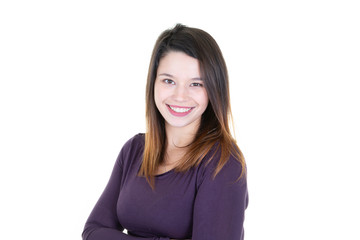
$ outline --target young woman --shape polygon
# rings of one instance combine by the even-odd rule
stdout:
[[[157,240],[182,239],[205,240],[238,240],[244,238],[243,221],[248,201],[245,166],[243,155],[231,135],[229,128],[229,121],[231,117],[227,69],[221,52],[215,40],[207,33],[202,30],[188,27],[178,24],[172,29],[164,31],[159,37],[155,45],[151,59],[148,75],[146,91],[146,111],[147,129],[146,134],[139,134],[130,139],[123,147],[117,159],[110,179],[104,191],[87,220],[82,236],[84,240],[141,240],[148,239]],[[122,233],[125,228],[129,234]]]

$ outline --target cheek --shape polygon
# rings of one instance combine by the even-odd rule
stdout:
[[[205,90],[200,94],[198,96],[198,103],[201,104],[202,108],[206,109],[207,106],[209,101],[208,96],[206,91]]]
[[[159,108],[159,104],[161,101],[161,99],[159,95],[159,91],[157,87],[156,86],[155,84],[154,93],[154,97],[155,103],[157,107],[158,108]]]
[[[159,108],[164,100],[165,100],[166,96],[166,92],[161,89],[161,87],[156,84],[155,83],[154,90],[154,97],[156,106]]]

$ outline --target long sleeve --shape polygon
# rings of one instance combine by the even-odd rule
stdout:
[[[148,238],[144,238],[132,236],[123,233],[124,228],[120,224],[118,220],[116,208],[121,186],[122,176],[122,168],[123,158],[128,157],[128,146],[125,145],[121,151],[117,159],[110,178],[107,185],[100,198],[93,209],[85,225],[82,235],[83,240],[143,240],[147,239],[156,240],[168,240],[168,238],[160,238],[156,237]]]
[[[223,168],[214,179],[213,176],[213,171],[206,170],[198,184],[198,192],[195,200],[194,207],[192,240],[240,240],[244,239],[244,231],[243,227],[244,217],[244,213],[248,203],[248,195],[247,190],[246,175],[237,181],[242,166],[236,160],[231,158],[227,164]],[[209,169],[214,169],[210,167]]]

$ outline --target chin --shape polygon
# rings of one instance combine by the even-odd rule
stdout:
[[[166,121],[167,125],[171,127],[178,128],[184,128],[191,127],[197,125],[199,124],[197,123],[201,123],[196,120],[191,120],[187,121]]]

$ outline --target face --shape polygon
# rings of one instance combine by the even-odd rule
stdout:
[[[199,64],[198,60],[181,52],[170,51],[168,54],[161,58],[158,66],[154,89],[154,96],[156,105],[165,120],[166,127],[186,128],[197,129],[200,123],[202,115],[206,109],[208,104],[208,96],[202,78],[201,80]]]

